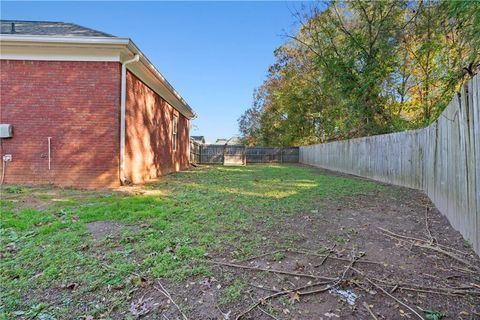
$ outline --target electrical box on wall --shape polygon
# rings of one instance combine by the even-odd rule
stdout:
[[[13,125],[9,124],[0,124],[0,138],[9,138],[13,137]]]

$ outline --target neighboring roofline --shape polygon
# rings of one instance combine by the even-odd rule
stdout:
[[[105,48],[119,50],[118,61],[122,62],[132,57],[137,53],[140,57],[140,61],[144,67],[152,73],[157,81],[171,93],[173,99],[178,101],[172,101],[152,88],[176,109],[186,117],[193,120],[197,115],[184,99],[180,95],[144,54],[135,44],[131,39],[127,38],[103,37],[93,36],[89,37],[61,36],[28,35],[8,34],[0,34],[0,59],[5,59],[2,53],[4,45],[34,46],[60,47],[66,48],[71,47],[91,47],[101,49]],[[130,66],[127,68],[139,77],[140,70],[134,71],[134,64]]]

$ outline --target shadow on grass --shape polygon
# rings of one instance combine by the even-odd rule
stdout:
[[[28,208],[17,210],[14,201],[28,201],[30,191],[2,200],[1,247],[15,249],[2,251],[0,278],[2,295],[2,309],[7,313],[43,302],[45,290],[62,287],[70,283],[78,283],[80,289],[74,292],[60,290],[57,294],[78,303],[93,296],[103,295],[111,286],[133,287],[129,277],[132,271],[149,276],[180,280],[192,276],[209,274],[209,267],[200,261],[206,253],[240,258],[260,251],[274,239],[265,239],[261,234],[268,229],[278,229],[279,218],[286,215],[300,215],[315,208],[327,199],[338,201],[347,196],[371,191],[381,186],[369,181],[321,174],[315,169],[293,165],[250,165],[245,167],[232,167],[214,166],[173,174],[159,181],[140,188],[142,194],[134,195],[72,191],[52,193],[37,191],[41,195],[50,194],[48,207],[42,210]],[[99,242],[93,240],[86,227],[92,221],[116,221],[126,226],[119,237],[107,237]],[[59,317],[65,316],[72,307],[51,311]],[[119,294],[118,300],[127,301],[128,295]],[[102,313],[92,308],[92,315]]]

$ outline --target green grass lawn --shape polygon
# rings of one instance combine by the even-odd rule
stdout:
[[[82,316],[107,317],[117,307],[128,308],[129,295],[142,280],[133,275],[140,274],[144,277],[181,281],[197,275],[209,275],[209,265],[203,262],[204,256],[239,258],[263,252],[265,247],[277,247],[285,243],[276,243],[274,238],[265,239],[256,229],[262,228],[276,228],[276,217],[299,214],[315,208],[324,198],[337,198],[380,188],[378,184],[367,181],[321,174],[315,169],[293,165],[251,165],[244,167],[207,167],[170,175],[155,183],[142,187],[139,194],[13,187],[5,188],[1,202],[1,262],[0,277],[1,293],[0,318],[18,318],[63,319],[69,315]],[[108,235],[99,241],[93,239],[86,226],[92,221],[117,221],[123,226],[119,236],[113,237]],[[237,294],[233,288],[228,294],[234,298]]]

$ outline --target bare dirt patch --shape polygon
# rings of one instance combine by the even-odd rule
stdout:
[[[190,319],[297,319],[391,319],[480,319],[480,261],[459,233],[455,231],[421,191],[386,185],[378,190],[350,197],[319,202],[314,210],[277,218],[272,226],[258,220],[257,229],[248,231],[262,234],[265,240],[264,254],[241,260],[232,259],[230,252],[215,252],[209,257],[212,262],[213,275],[180,283],[168,283],[168,290]],[[148,314],[144,318],[155,319],[165,315],[169,318],[182,317],[177,309],[171,306]],[[159,296],[153,285],[135,294],[135,298]],[[321,174],[339,174],[321,170]]]
[[[170,176],[158,183],[145,186],[132,193],[115,194],[45,188],[31,189],[8,197],[4,219],[9,227],[4,234],[7,239],[0,275],[8,281],[4,296],[9,316],[18,311],[26,313],[18,319],[27,319],[38,313],[54,315],[58,319],[245,319],[480,319],[480,262],[469,245],[437,210],[423,193],[415,190],[374,183],[359,178],[337,179],[346,175],[300,166],[272,166],[234,168],[210,167]],[[38,212],[37,200],[50,204],[46,209]],[[161,283],[165,292],[158,290]]]
[[[96,241],[100,241],[108,236],[114,237],[118,237],[121,235],[121,231],[125,226],[122,224],[115,221],[96,221],[85,224],[87,229]]]

